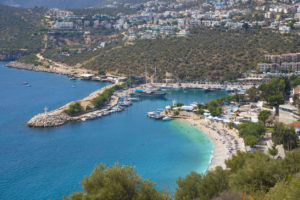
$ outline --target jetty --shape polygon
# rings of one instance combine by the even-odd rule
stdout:
[[[86,106],[87,105],[91,105],[94,98],[95,98],[101,94],[107,89],[108,89],[113,87],[119,83],[115,84],[109,85],[96,91],[92,93],[88,96],[81,100],[75,101],[70,102],[63,106],[59,108],[49,112],[46,111],[43,113],[38,114],[29,120],[26,124],[30,127],[41,127],[39,128],[48,127],[53,127],[62,125],[70,121],[85,121],[86,119],[90,119],[98,117],[104,116],[113,111],[118,111],[121,109],[112,109],[117,106],[121,96],[132,94],[135,90],[135,88],[129,88],[114,92],[110,99],[108,103],[100,109],[93,109],[89,112],[87,111],[81,114],[73,116],[68,115],[65,111],[66,111],[72,103],[78,102],[82,105]]]

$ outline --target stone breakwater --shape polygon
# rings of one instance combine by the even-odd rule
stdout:
[[[73,101],[57,109],[50,112],[45,113],[41,113],[37,115],[32,118],[27,122],[27,126],[32,127],[42,127],[40,128],[47,127],[51,127],[60,126],[70,121],[77,120],[81,118],[96,111],[94,110],[90,112],[86,112],[80,115],[74,116],[69,116],[65,111],[70,105],[76,101]],[[92,100],[99,95],[106,89],[113,87],[116,84],[112,84],[98,90],[92,93],[88,96],[81,100],[75,102],[81,102],[79,103],[83,104],[88,104],[92,103]],[[109,109],[110,108],[116,104],[119,98],[115,95],[113,95],[110,101],[105,107]]]
[[[39,114],[35,116],[27,122],[27,125],[30,127],[50,127],[59,126],[64,124],[69,121],[71,121],[72,117],[71,117],[67,114],[64,112],[60,112],[55,111],[45,114],[46,113],[40,114]]]

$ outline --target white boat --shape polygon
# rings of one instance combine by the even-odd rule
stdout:
[[[86,121],[86,120],[85,116],[84,118],[81,118],[81,121]]]
[[[132,98],[128,98],[128,100],[133,101],[138,101],[140,99],[138,98],[130,97]]]
[[[166,116],[162,118],[162,120],[167,121],[174,119],[173,118],[169,116]]]

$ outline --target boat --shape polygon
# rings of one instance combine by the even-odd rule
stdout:
[[[23,85],[28,85],[30,83],[27,82],[23,82]]]
[[[148,117],[156,119],[162,119],[164,116],[160,114],[160,112],[155,111],[153,112],[148,112],[147,115]]]
[[[145,77],[146,85],[146,89],[136,89],[135,94],[135,95],[140,96],[155,97],[163,97],[167,94],[165,92],[161,92],[154,89],[149,89],[147,82],[147,68],[145,68]]]
[[[128,106],[132,104],[132,102],[130,100],[122,98],[120,98],[118,105],[121,106]]]
[[[86,118],[84,117],[80,119],[82,120],[80,121],[86,121]]]
[[[135,95],[136,94],[138,96],[142,96],[157,97],[163,97],[167,94],[165,92],[155,91],[149,91],[140,89],[136,89]]]
[[[128,97],[128,100],[133,101],[139,101],[139,98],[130,97],[129,99]]]
[[[69,80],[76,80],[76,78],[74,77],[70,77]]]
[[[169,116],[166,116],[162,118],[162,120],[167,121],[174,119],[173,118]]]
[[[181,89],[181,86],[177,85],[174,85],[172,88],[176,90],[177,90]]]

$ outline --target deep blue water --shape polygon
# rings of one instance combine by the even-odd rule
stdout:
[[[176,181],[179,176],[184,176],[193,171],[204,173],[208,167],[213,146],[208,137],[188,124],[178,121],[165,122],[150,119],[146,117],[146,113],[170,104],[174,98],[179,102],[188,103],[199,101],[204,102],[225,95],[226,92],[203,93],[199,90],[175,90],[169,91],[166,99],[145,99],[135,103],[125,111],[91,121],[70,123],[61,127],[41,129],[26,128],[25,123],[34,115],[43,111],[44,106],[54,109],[72,100],[80,99],[95,90],[106,85],[104,83],[81,81],[76,81],[77,88],[72,88],[73,81],[69,80],[66,76],[6,68],[4,62],[0,62],[0,200],[29,199],[33,200],[50,199],[61,199],[64,194],[68,196],[71,192],[81,190],[80,182],[83,177],[90,174],[93,168],[100,163],[111,165],[116,163],[135,166],[138,173],[144,178],[148,178],[157,183],[159,189],[164,188],[174,193],[176,186]],[[21,84],[25,81],[29,82],[33,87],[26,87]]]

